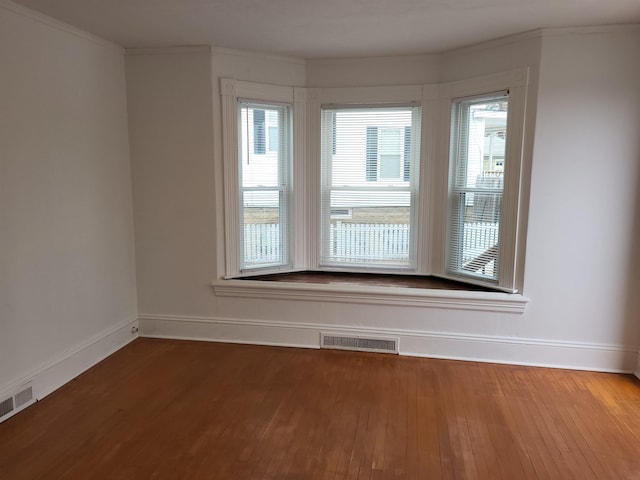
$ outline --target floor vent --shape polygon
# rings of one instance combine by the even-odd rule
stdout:
[[[14,414],[35,402],[33,394],[33,389],[31,383],[20,386],[16,393],[5,399],[0,402],[0,422],[4,421]]]
[[[393,353],[397,354],[399,350],[398,346],[399,342],[399,338],[387,337],[376,337],[356,335],[344,335],[328,333],[321,333],[321,348],[351,350],[384,353]]]

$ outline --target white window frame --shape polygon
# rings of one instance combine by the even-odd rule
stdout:
[[[522,290],[523,272],[517,269],[523,263],[517,254],[523,251],[520,230],[522,172],[526,98],[528,81],[528,69],[520,69],[512,71],[440,85],[430,91],[428,100],[438,104],[440,130],[436,156],[443,160],[438,163],[436,177],[440,180],[434,187],[437,200],[434,201],[433,226],[434,232],[439,232],[434,238],[432,264],[432,271],[434,275],[467,283],[490,287],[507,292],[514,293]],[[448,218],[448,197],[451,121],[452,106],[455,99],[487,96],[500,91],[509,91],[509,113],[507,119],[507,139],[505,155],[504,186],[502,203],[499,254],[500,259],[497,283],[469,277],[448,274],[446,269]]]
[[[300,99],[305,97],[304,93],[293,87],[270,85],[227,79],[221,79],[223,154],[224,198],[224,214],[225,246],[224,250],[225,266],[225,278],[235,278],[240,276],[291,270],[299,266],[300,262],[296,254],[297,249],[295,242],[291,241],[288,250],[290,257],[285,265],[253,269],[242,272],[241,267],[241,250],[240,243],[242,238],[240,220],[241,207],[240,202],[240,190],[238,160],[238,120],[237,106],[238,100],[269,104],[285,104],[292,105],[293,128],[293,158],[303,155],[300,137],[304,138],[300,131],[304,128],[305,108]],[[290,216],[289,221],[292,229],[291,236],[295,238],[304,237],[304,233],[294,231],[297,227],[296,218],[303,218],[302,212],[305,202],[302,188],[294,171],[293,186],[291,196],[296,201],[291,201]]]
[[[411,168],[414,172],[410,179],[411,183],[406,186],[398,187],[399,182],[405,183],[402,177],[404,170],[404,136],[400,144],[401,152],[399,163],[400,177],[396,179],[381,179],[379,173],[380,165],[380,156],[379,151],[380,139],[378,136],[376,179],[361,187],[362,190],[370,190],[373,194],[385,185],[390,186],[396,182],[395,187],[407,191],[411,199],[411,235],[409,247],[409,257],[406,265],[395,265],[385,266],[373,263],[369,265],[345,265],[327,260],[329,256],[318,250],[319,261],[315,268],[327,271],[361,271],[385,273],[414,273],[416,269],[416,241],[419,229],[415,228],[420,201],[418,181],[420,172],[419,159],[411,164]],[[351,97],[353,93],[350,89],[343,99],[341,95],[343,89],[330,89],[330,96],[324,97],[332,101],[326,103],[322,103],[321,108],[343,108],[350,109],[390,107],[420,107],[421,89],[409,90],[400,88],[400,94],[384,89],[370,88],[366,96],[360,95],[357,102],[349,102],[337,103],[336,100],[345,100]],[[320,201],[319,212],[315,221],[327,225],[332,217],[329,210],[322,212],[322,204],[329,206],[327,196],[331,194],[331,189],[327,184],[328,179],[320,174],[314,183],[318,185],[322,197]],[[421,145],[422,130],[413,133],[414,141]],[[328,122],[324,127],[328,133],[334,127]],[[378,103],[372,103],[371,98],[379,98]],[[418,118],[416,124],[421,127],[421,118]],[[375,125],[370,125],[380,131],[382,127]],[[317,242],[322,243],[319,236]],[[397,100],[400,96],[404,101]],[[323,233],[328,236],[328,230]]]
[[[527,224],[521,217],[521,198],[525,109],[528,79],[527,68],[472,79],[440,84],[379,87],[356,87],[316,89],[267,85],[228,79],[221,79],[224,178],[225,272],[226,279],[243,276],[239,268],[238,232],[237,151],[236,103],[238,98],[293,104],[294,206],[291,218],[295,240],[292,246],[293,255],[290,270],[319,269],[320,199],[320,105],[385,105],[418,102],[422,107],[420,159],[415,216],[416,267],[413,273],[462,280],[446,274],[446,247],[450,129],[452,101],[457,98],[509,90],[508,136],[502,212],[502,230],[498,284],[463,279],[468,283],[477,283],[509,292],[522,291],[523,244],[520,223]],[[321,287],[306,285],[305,289]],[[259,287],[267,289],[280,287]],[[226,290],[222,287],[215,292]]]
[[[237,147],[247,156],[247,161],[252,158],[256,163],[265,163],[270,156],[273,161],[273,154],[267,146],[271,143],[265,141],[264,147],[264,153],[255,153],[255,130],[253,135],[248,135],[250,124],[255,129],[255,122],[249,122],[249,108],[253,109],[255,115],[255,111],[262,111],[265,119],[265,132],[270,111],[274,108],[286,109],[287,114],[279,118],[279,124],[276,128],[282,133],[278,136],[286,142],[276,151],[277,165],[276,180],[275,184],[265,186],[259,185],[244,185],[244,171],[246,167],[244,161],[238,161],[237,166],[239,174],[239,180],[238,191],[241,199],[239,203],[240,240],[240,263],[242,272],[252,273],[274,269],[289,270],[291,261],[291,256],[289,252],[292,242],[291,228],[290,224],[292,195],[291,189],[292,153],[292,131],[291,124],[292,106],[287,104],[265,103],[254,100],[238,99],[238,107],[242,112],[243,108],[247,108],[246,124],[240,119],[238,131],[246,135]],[[280,261],[253,265],[246,265],[246,226],[243,222],[245,218],[245,209],[244,200],[248,194],[277,193],[278,201],[278,230]],[[247,131],[242,130],[247,127]]]
[[[317,101],[313,106],[316,110],[318,119],[322,107],[367,107],[421,105],[423,96],[423,85],[410,85],[408,86],[369,87],[343,87],[316,89]],[[316,131],[311,130],[309,134],[310,138],[317,136],[317,145],[315,162],[316,167],[309,172],[309,181],[316,187],[315,193],[318,200],[315,210],[311,215],[312,220],[317,229],[314,233],[315,244],[311,246],[311,258],[313,262],[308,268],[318,269],[326,271],[339,271],[344,269],[336,266],[328,265],[322,266],[320,260],[320,187],[322,180],[320,164],[320,145],[321,127],[318,123]],[[415,257],[411,260],[411,267],[395,269],[371,266],[365,267],[349,267],[347,271],[365,271],[373,273],[383,273],[414,274],[418,272],[423,272],[424,254],[419,246],[424,245],[424,228],[412,228],[412,238],[411,242]],[[423,191],[422,178],[422,169],[418,160],[417,165],[412,165],[417,174],[412,177],[417,185],[411,185],[412,201],[414,205],[413,212],[412,225],[420,224],[417,220],[422,217],[424,205],[420,198],[420,191]],[[422,119],[420,132],[416,132],[420,139],[420,157],[423,157],[425,127]],[[378,173],[376,181],[380,181]]]

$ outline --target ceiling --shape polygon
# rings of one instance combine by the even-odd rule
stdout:
[[[217,46],[309,58],[435,53],[507,35],[543,27],[565,27],[640,23],[640,0],[14,0],[19,3],[126,47],[153,47],[208,44]]]

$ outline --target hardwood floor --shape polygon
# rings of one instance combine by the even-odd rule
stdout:
[[[640,479],[640,382],[632,376],[403,357],[389,355],[163,340],[139,339],[35,405],[0,424],[0,479],[373,479]]]

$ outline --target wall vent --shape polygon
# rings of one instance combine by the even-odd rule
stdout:
[[[33,390],[31,386],[28,386],[27,388],[19,392],[14,396],[16,409],[30,402],[33,398]]]
[[[0,422],[2,422],[11,416],[35,402],[33,394],[33,388],[30,382],[21,386],[20,386],[14,394],[0,401]]]
[[[327,333],[321,333],[321,348],[332,349],[337,349],[372,352],[385,353],[399,353],[399,338],[355,335],[350,335]]]
[[[14,410],[13,397],[10,397],[5,400],[1,402],[0,403],[0,418],[8,414]]]

